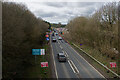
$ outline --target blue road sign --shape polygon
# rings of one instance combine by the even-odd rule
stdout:
[[[32,55],[45,55],[45,49],[32,49]]]
[[[32,55],[40,55],[40,49],[32,49]]]
[[[82,44],[79,45],[82,46]]]
[[[49,41],[49,37],[47,37],[46,40]]]

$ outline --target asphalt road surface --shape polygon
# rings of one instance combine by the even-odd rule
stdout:
[[[90,64],[81,56],[67,43],[63,40],[58,40],[59,35],[55,35],[54,37],[56,37],[57,41],[58,42],[52,42],[51,40],[52,51],[53,51],[52,55],[53,53],[54,64],[56,72],[56,77],[59,78],[69,78],[73,79],[72,78],[76,79],[83,78],[90,78],[94,80],[94,79],[98,78],[100,79],[101,77],[101,80],[103,80],[105,77],[101,74]],[[57,54],[61,52],[64,52],[67,58],[67,62],[59,62],[57,58]],[[51,38],[52,40],[52,35]]]

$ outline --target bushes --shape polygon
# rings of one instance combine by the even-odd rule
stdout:
[[[35,17],[25,6],[21,4],[11,3],[4,2],[3,4],[2,2],[2,7],[3,9],[2,14],[3,35],[2,37],[3,41],[3,49],[2,51],[3,55],[2,60],[3,58],[3,78],[9,78],[13,76],[15,77],[22,77],[22,73],[24,73],[24,70],[29,66],[31,66],[33,61],[34,57],[33,57],[31,52],[32,48],[40,48],[42,46],[45,39],[44,35],[48,28],[48,24],[46,23],[42,20]],[[13,72],[14,73],[16,73],[16,76],[14,76]]]
[[[69,32],[69,34],[67,33],[64,35],[71,36],[71,40],[68,36],[67,38],[70,40],[74,41],[74,42],[79,44],[81,43],[87,46],[89,46],[93,48],[98,49],[103,55],[107,55],[108,56],[112,59],[116,59],[115,56],[116,54],[114,50],[111,50],[114,48],[118,50],[118,4],[114,2],[113,3],[109,3],[100,8],[99,10],[90,17],[83,17],[83,16],[75,18],[69,22],[67,26],[65,27],[68,28]]]

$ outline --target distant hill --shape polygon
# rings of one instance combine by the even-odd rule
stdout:
[[[51,26],[54,27],[58,28],[61,27],[65,27],[67,25],[63,24],[58,23],[60,24],[51,23]]]

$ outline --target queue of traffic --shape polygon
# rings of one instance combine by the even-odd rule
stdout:
[[[58,53],[57,54],[57,58],[59,62],[66,62],[67,60],[67,59],[63,51]],[[57,42],[57,38],[54,36],[58,36],[58,35],[57,31],[53,31],[52,36],[52,42]],[[62,41],[60,40],[63,40],[62,37],[61,38],[59,35],[58,40]]]

